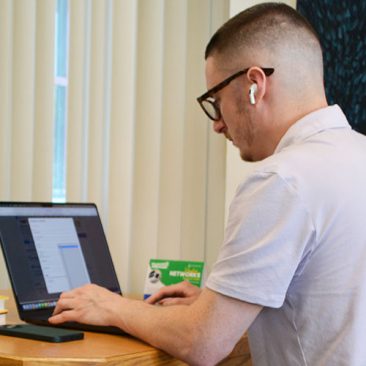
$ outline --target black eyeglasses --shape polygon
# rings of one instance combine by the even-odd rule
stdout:
[[[196,99],[205,113],[211,120],[216,121],[221,120],[221,113],[219,108],[216,103],[215,99],[213,97],[214,94],[228,85],[231,81],[240,76],[247,73],[250,68],[245,69],[237,72],[227,78],[209,90]],[[267,77],[274,73],[274,68],[261,68]]]

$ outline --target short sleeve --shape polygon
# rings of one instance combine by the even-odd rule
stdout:
[[[315,232],[310,216],[301,200],[294,189],[276,173],[265,173],[261,172],[252,174],[238,189],[231,205],[223,244],[216,262],[206,282],[207,287],[222,294],[248,302],[274,308],[279,307],[283,304],[287,290],[302,260],[311,249],[311,244],[314,238]]]

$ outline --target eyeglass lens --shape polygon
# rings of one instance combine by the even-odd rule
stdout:
[[[218,120],[220,118],[220,114],[219,110],[212,100],[203,100],[201,103],[202,106],[208,116],[209,117],[214,120]]]

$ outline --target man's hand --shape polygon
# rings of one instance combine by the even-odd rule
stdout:
[[[86,285],[71,291],[62,293],[56,305],[53,315],[48,321],[52,324],[57,324],[70,321],[95,325],[114,325],[118,316],[118,311],[122,298],[122,297],[104,288],[94,285]]]
[[[201,291],[198,287],[193,285],[187,281],[186,281],[173,285],[164,287],[157,292],[146,299],[146,303],[150,304],[165,305],[189,305],[193,303],[200,295]]]

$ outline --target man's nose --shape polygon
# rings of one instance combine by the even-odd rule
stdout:
[[[213,122],[213,129],[216,133],[221,134],[225,133],[226,127],[225,123],[223,122],[222,117],[220,120],[216,121]]]

